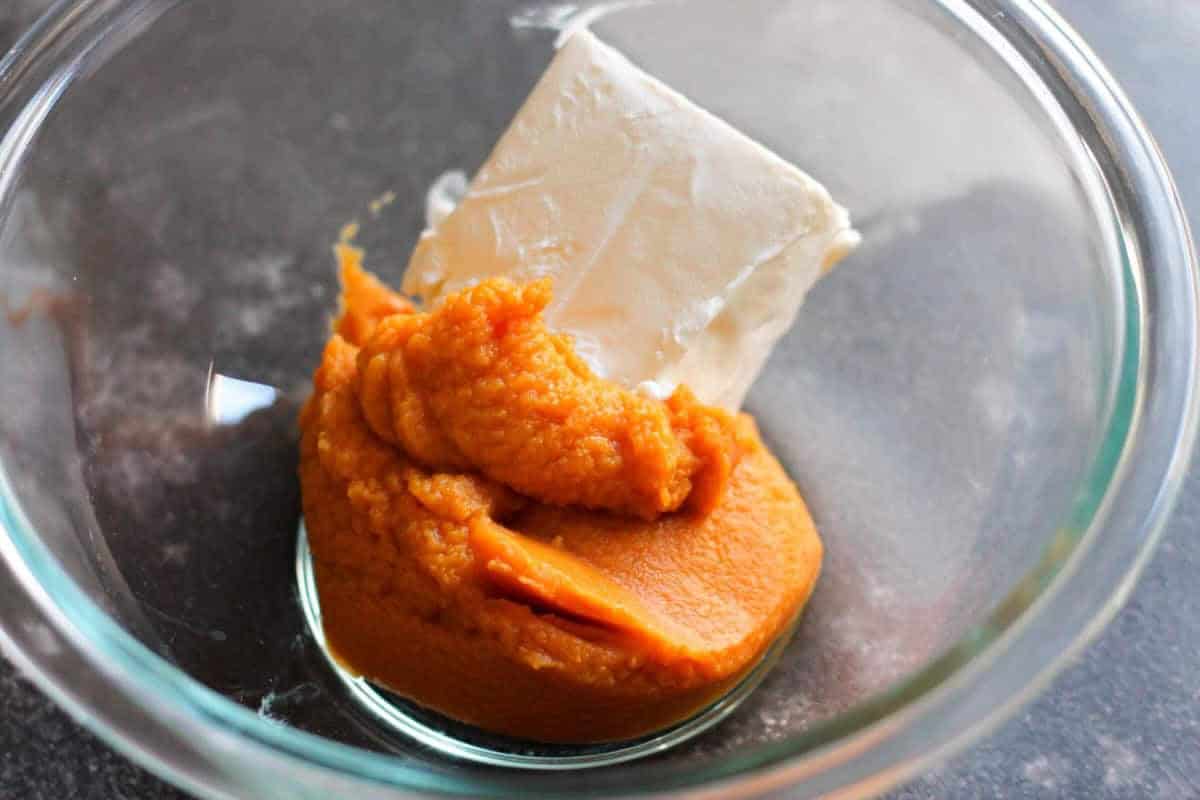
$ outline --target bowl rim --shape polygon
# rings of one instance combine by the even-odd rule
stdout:
[[[850,711],[780,743],[757,746],[750,755],[665,780],[643,774],[637,794],[667,792],[688,796],[746,797],[804,781],[804,792],[879,792],[974,740],[1018,709],[1109,621],[1126,599],[1160,536],[1190,461],[1197,428],[1197,268],[1186,217],[1162,155],[1122,91],[1082,40],[1044,0],[933,0],[935,5],[965,24],[1016,71],[1084,162],[1094,165],[1092,194],[1111,215],[1113,242],[1123,265],[1125,312],[1122,349],[1105,437],[1072,514],[1037,563],[990,615],[937,660]],[[0,646],[41,688],[114,747],[188,790],[204,796],[230,797],[251,784],[273,795],[290,776],[336,792],[385,797],[395,790],[442,793],[520,792],[520,773],[479,781],[426,774],[387,754],[369,752],[267,722],[176,669],[131,636],[77,587],[37,537],[0,467]],[[138,30],[172,5],[174,0],[58,0],[0,62],[0,215],[24,156],[46,116],[73,78],[115,45],[106,36],[118,29]],[[151,722],[177,734],[148,740],[144,729]]]

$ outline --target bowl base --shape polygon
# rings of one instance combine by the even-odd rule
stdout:
[[[653,755],[678,745],[706,731],[729,716],[761,682],[780,657],[795,627],[794,622],[771,646],[758,665],[728,693],[692,717],[669,728],[633,740],[589,745],[568,745],[537,742],[490,733],[427,709],[345,669],[332,655],[327,646],[321,622],[321,612],[311,554],[304,525],[301,519],[296,548],[296,578],[299,598],[305,623],[331,669],[354,702],[388,733],[398,734],[452,758],[494,766],[547,771],[602,767]]]

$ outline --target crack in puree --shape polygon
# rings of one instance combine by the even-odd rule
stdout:
[[[751,669],[802,608],[816,582],[822,555],[820,540],[798,491],[762,442],[751,417],[702,405],[683,387],[666,400],[650,399],[595,376],[575,353],[570,337],[548,330],[541,316],[553,293],[548,280],[523,284],[497,277],[448,296],[426,314],[361,268],[362,252],[344,243],[338,247],[343,290],[340,311],[300,418],[303,503],[328,646],[344,667],[436,711],[494,732],[550,742],[581,743],[629,739],[679,722],[721,696]]]

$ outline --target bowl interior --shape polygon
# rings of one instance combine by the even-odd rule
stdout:
[[[360,220],[370,268],[397,282],[422,223],[425,192],[441,172],[478,167],[548,61],[565,8],[514,3],[288,0],[175,5],[72,83],[41,129],[9,197],[0,237],[0,271],[10,314],[0,325],[0,457],[15,495],[38,536],[93,601],[171,665],[274,725],[287,725],[440,772],[472,770],[375,728],[334,680],[302,622],[292,571],[299,512],[295,416],[326,333],[337,290],[329,247],[342,223]],[[1088,169],[1052,116],[1003,59],[940,4],[913,0],[697,0],[629,5],[594,26],[644,67],[822,180],[853,213],[866,240],[861,250],[818,286],[751,394],[747,405],[809,502],[828,549],[823,576],[794,640],[767,681],[731,719],[693,742],[638,767],[685,772],[714,758],[745,759],[760,745],[797,737],[877,696],[963,640],[1044,554],[1068,520],[1106,431],[1122,343],[1123,285],[1106,218],[1096,212]]]

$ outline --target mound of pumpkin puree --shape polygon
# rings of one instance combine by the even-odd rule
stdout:
[[[549,284],[492,279],[449,298],[424,314],[361,268],[359,250],[341,245],[342,306],[301,416],[303,505],[328,646],[344,667],[438,712],[494,732],[547,742],[584,743],[633,738],[683,720],[732,688],[794,620],[813,588],[821,562],[822,546],[798,491],[759,438],[752,418],[702,406],[683,388],[666,401],[643,397],[598,378],[575,356],[570,339],[547,330],[540,314],[552,295]]]

